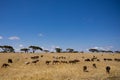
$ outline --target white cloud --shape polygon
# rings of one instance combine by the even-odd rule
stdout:
[[[105,50],[110,50],[114,47],[113,46],[109,46],[103,47],[99,47],[95,46],[97,47],[93,47],[93,49]]]
[[[49,50],[52,52],[55,52],[55,48],[61,48],[58,46],[52,45]]]
[[[0,35],[0,39],[3,39],[2,35],[1,37]]]
[[[20,44],[19,47],[22,48],[23,46],[24,45]]]
[[[38,36],[41,37],[44,35],[41,33],[39,33]]]
[[[12,37],[7,38],[10,40],[20,40],[20,38],[16,36],[12,36]]]
[[[20,50],[20,48],[15,48],[15,52],[19,52]]]

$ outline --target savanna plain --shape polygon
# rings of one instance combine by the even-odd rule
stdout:
[[[120,80],[120,61],[115,61],[115,59],[120,59],[120,54],[114,53],[0,53],[0,80]],[[106,71],[106,66],[108,66],[110,67],[110,71],[108,74]],[[8,59],[12,59],[12,63],[10,63],[9,64]],[[86,71],[83,70],[84,65],[85,66],[87,67]],[[8,66],[3,66],[4,63],[8,64]],[[91,61],[92,58],[96,58],[95,59],[94,61]],[[110,60],[105,60],[105,59],[109,59]],[[77,60],[75,63],[74,60]],[[95,64],[95,66],[92,65]],[[87,60],[88,58],[89,60]]]

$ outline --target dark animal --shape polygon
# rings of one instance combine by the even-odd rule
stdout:
[[[49,63],[52,61],[46,61],[46,64],[49,65]]]
[[[95,56],[94,55],[92,59],[91,57],[91,61],[101,61]]]
[[[93,65],[94,68],[97,68],[95,62]]]
[[[120,62],[120,59],[116,58],[115,57],[114,61]]]
[[[11,65],[8,65],[10,64],[5,63],[0,67],[2,68],[6,68]]]
[[[61,62],[57,60],[53,60],[52,64],[59,64]]]
[[[70,60],[69,63],[76,64],[78,62],[79,62],[81,61],[76,59],[74,60]]]
[[[38,59],[40,57],[38,56],[35,56],[31,57],[31,59]]]
[[[80,62],[81,61],[77,59],[73,60],[76,62]]]
[[[73,60],[70,60],[69,63],[73,64],[77,63]]]
[[[61,63],[69,63],[66,61],[61,61]]]
[[[53,56],[53,58],[58,59],[66,59],[66,57],[62,56],[58,56],[60,57],[56,56],[58,57]]]
[[[36,63],[40,60],[35,60],[33,61],[32,62],[32,63]]]
[[[87,67],[88,66],[83,66],[83,70],[84,72],[88,72]]]
[[[108,58],[104,58],[104,61],[112,61],[112,59]]]
[[[109,75],[110,72],[110,68],[111,70],[110,66],[106,66],[106,71]]]
[[[40,56],[43,57],[43,55]]]
[[[97,61],[100,61],[100,59],[97,59]]]
[[[90,61],[90,59],[85,59],[85,61]]]
[[[8,59],[8,63],[13,63],[12,59]]]

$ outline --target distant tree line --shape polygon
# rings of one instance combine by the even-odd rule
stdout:
[[[51,52],[48,50],[43,50],[41,47],[37,46],[30,46],[27,48],[22,48],[19,50],[24,52],[27,53],[30,51],[31,48],[32,52],[33,53],[34,53],[38,50],[42,51],[46,53]],[[2,46],[0,46],[0,52],[3,53],[15,53],[15,50],[12,46],[6,45]],[[67,48],[66,51],[62,51],[62,49],[60,48],[55,48],[55,51],[58,53],[77,53],[80,51],[76,51],[72,48]],[[89,49],[89,52],[93,52],[93,53],[95,52],[100,53],[98,52],[107,53],[120,53],[120,51],[104,50],[94,49],[90,48],[92,49]],[[80,53],[84,53],[82,50]],[[51,53],[53,53],[52,51]]]
[[[100,53],[98,52],[107,53],[120,53],[120,51],[115,51],[109,50],[105,50],[93,49],[89,49],[90,52],[95,52]]]
[[[12,46],[4,45],[5,46],[0,46],[0,50],[1,49],[3,50],[0,52],[6,53],[15,52],[13,47]]]

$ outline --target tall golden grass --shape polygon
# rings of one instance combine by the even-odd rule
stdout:
[[[110,58],[112,59],[116,58],[120,58],[120,54],[111,54],[103,53],[105,54],[99,53],[63,53],[34,53],[36,54],[30,53],[0,53],[0,80],[120,80],[120,62],[112,61],[106,61],[106,62],[102,59],[106,58]],[[62,60],[67,61],[75,59],[79,59],[80,61],[79,63],[73,64],[58,64],[52,65],[51,63],[48,65],[45,64],[45,61],[48,60],[52,61],[56,59],[53,58],[53,56],[63,56],[67,58],[65,59],[57,59],[60,61]],[[29,57],[35,56],[37,56],[35,55],[40,56],[39,60],[39,62],[35,64],[31,63],[27,65],[26,66],[25,62],[30,62],[33,60]],[[93,55],[100,59],[100,62],[94,61],[96,62],[85,62],[84,59],[88,58],[92,58],[93,56]],[[7,68],[1,68],[1,67],[3,63],[7,63],[7,61],[9,58],[13,60],[13,63]],[[110,74],[107,74],[105,68],[106,66],[110,66],[111,68]],[[83,66],[87,66],[88,68],[88,72],[83,72]],[[94,63],[97,65],[97,68],[95,68],[91,65]],[[41,56],[42,54],[43,56],[42,58]]]

